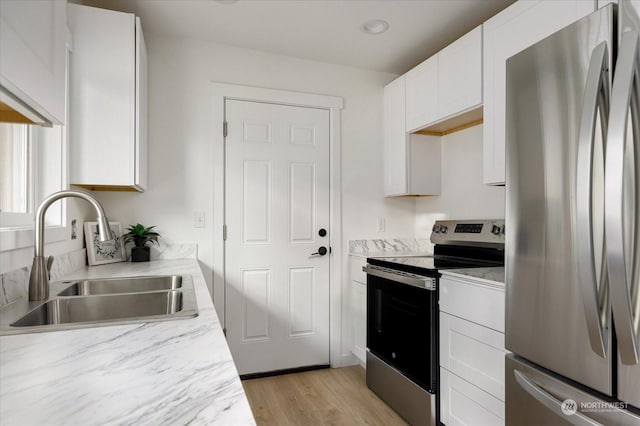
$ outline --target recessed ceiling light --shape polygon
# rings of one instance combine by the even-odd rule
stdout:
[[[215,1],[222,4],[232,4],[237,2],[239,0],[213,0]]]
[[[383,33],[388,30],[389,26],[388,22],[384,20],[378,19],[373,19],[366,22],[361,26],[361,30],[366,33],[374,35]]]

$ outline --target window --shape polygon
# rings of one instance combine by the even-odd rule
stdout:
[[[21,124],[0,123],[0,164],[2,172],[2,178],[0,190],[0,212],[16,214],[28,213],[30,209],[29,202],[29,159],[28,126]]]
[[[35,211],[43,198],[66,187],[66,165],[65,158],[66,140],[65,129],[62,125],[49,128],[30,125],[7,123],[0,123],[0,165],[2,179],[0,183],[0,227],[2,242],[1,251],[33,245],[32,231],[34,224]],[[65,204],[63,200],[52,205],[47,211],[45,218],[45,226],[63,227],[65,223]]]

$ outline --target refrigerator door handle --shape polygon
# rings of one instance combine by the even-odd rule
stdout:
[[[590,344],[593,351],[601,357],[606,359],[608,344],[606,330],[609,326],[608,321],[609,315],[607,299],[608,285],[606,279],[607,275],[603,247],[600,247],[600,256],[598,260],[594,247],[594,214],[593,210],[594,182],[594,168],[596,141],[596,124],[598,109],[600,113],[600,119],[603,135],[606,135],[609,110],[609,55],[606,42],[603,41],[593,50],[589,66],[585,88],[580,125],[577,157],[576,202],[578,207],[576,217],[577,233],[577,248],[580,283]],[[596,271],[596,262],[600,262],[600,275]],[[603,154],[605,149],[601,144]]]
[[[514,370],[514,375],[517,383],[532,397],[561,418],[578,426],[602,426],[601,423],[587,417],[578,411],[576,411],[572,414],[565,414],[565,410],[578,407],[572,407],[566,406],[567,403],[559,400],[536,384],[523,373],[517,370]]]
[[[634,142],[627,140],[628,120],[631,116],[634,135],[636,139],[640,130],[640,91],[639,40],[637,31],[627,31],[622,34],[612,91],[610,116],[607,137],[607,147],[605,167],[605,238],[611,299],[620,357],[623,364],[634,365],[639,364],[640,346],[638,332],[640,317],[640,305],[638,298],[639,273],[638,238],[640,223],[637,212],[625,210],[638,208],[640,187],[640,177],[637,170],[640,159],[640,146],[628,145]],[[629,205],[625,193],[630,184],[634,191],[626,195],[634,201]],[[636,149],[632,158],[629,154],[629,149]],[[629,241],[625,241],[625,235],[629,237]],[[631,181],[629,175],[634,176]]]

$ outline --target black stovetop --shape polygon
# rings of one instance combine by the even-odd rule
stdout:
[[[449,246],[436,246],[434,256],[405,257],[377,258],[367,258],[367,262],[371,264],[408,272],[416,273],[428,276],[438,275],[438,270],[465,268],[483,267],[504,266],[504,250],[496,248]]]

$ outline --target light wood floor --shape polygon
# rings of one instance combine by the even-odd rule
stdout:
[[[364,369],[358,365],[344,368],[326,369],[243,381],[243,385],[255,418],[258,425],[294,425],[298,426],[317,425],[408,425],[394,411],[387,406],[366,386]]]

